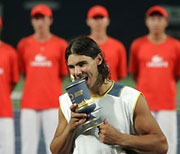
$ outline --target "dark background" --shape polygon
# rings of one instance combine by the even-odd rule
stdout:
[[[123,0],[125,1],[119,0],[43,0],[45,1],[37,0],[0,0],[0,9],[0,14],[3,18],[3,23],[4,25],[2,35],[2,39],[6,42],[16,47],[18,42],[21,38],[34,33],[30,21],[30,8],[38,3],[44,3],[50,6],[53,10],[54,18],[54,22],[50,30],[55,34],[68,40],[82,34],[89,34],[89,29],[86,24],[86,17],[88,9],[92,6],[98,4],[105,6],[108,10],[110,15],[111,20],[111,24],[108,28],[108,35],[109,35],[123,42],[128,52],[132,40],[147,33],[148,32],[145,26],[144,22],[145,12],[149,7],[157,4],[162,6],[166,8],[170,17],[169,19],[170,23],[169,27],[167,29],[167,33],[176,38],[180,39],[180,0]]]
[[[123,42],[126,47],[127,51],[127,55],[129,55],[129,48],[132,41],[137,37],[144,35],[148,32],[144,24],[144,19],[146,10],[151,6],[158,4],[166,8],[168,12],[169,16],[169,25],[167,29],[167,33],[174,37],[180,39],[180,0],[115,0],[43,0],[45,1],[37,0],[0,0],[0,14],[3,19],[3,25],[2,40],[10,44],[15,47],[20,39],[33,33],[30,21],[30,9],[38,3],[44,3],[49,5],[53,9],[54,19],[54,23],[51,28],[51,31],[55,34],[66,39],[67,41],[79,35],[84,34],[89,34],[89,29],[86,25],[86,17],[88,9],[93,5],[100,4],[104,6],[108,9],[110,16],[111,20],[111,24],[108,28],[108,34],[113,37]],[[15,115],[16,145],[16,154],[20,154],[21,148],[19,116],[20,116],[19,110],[15,110],[14,115]],[[38,154],[44,154],[45,152],[43,137],[41,137],[39,149]],[[180,134],[179,132],[178,141],[178,153],[180,153]],[[178,126],[180,131],[180,115],[178,111]]]

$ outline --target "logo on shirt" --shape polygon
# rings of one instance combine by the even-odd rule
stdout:
[[[30,66],[37,67],[51,67],[52,66],[52,62],[47,60],[47,57],[44,56],[40,54],[37,54],[34,59],[35,60],[30,63],[32,65]]]
[[[1,76],[4,72],[4,71],[1,67],[0,69],[0,74]]]
[[[158,67],[163,68],[167,68],[168,66],[168,62],[163,60],[163,57],[156,55],[154,55],[151,60],[151,62],[147,62],[147,67],[157,67],[160,68]]]

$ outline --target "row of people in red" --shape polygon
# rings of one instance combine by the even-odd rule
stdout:
[[[24,74],[25,80],[24,89],[21,104],[21,118],[22,154],[33,154],[37,153],[40,131],[41,126],[45,135],[46,151],[50,154],[49,146],[58,122],[58,112],[59,104],[58,98],[62,93],[62,82],[65,76],[68,75],[64,56],[67,43],[64,39],[56,36],[50,32],[50,27],[53,22],[53,17],[52,10],[43,3],[34,7],[31,11],[31,22],[34,29],[34,34],[24,38],[17,45],[18,56],[12,47],[1,41],[0,44],[0,102],[0,123],[1,127],[0,132],[1,137],[0,142],[4,154],[14,154],[14,133],[12,105],[10,98],[10,94],[14,86],[19,80],[19,71]],[[180,42],[165,34],[165,30],[168,24],[168,14],[161,6],[155,6],[146,11],[146,25],[149,30],[149,34],[137,39],[132,43],[130,51],[130,58],[129,71],[133,74],[134,78],[137,83],[137,89],[141,91],[145,96],[149,104],[150,109],[162,128],[169,142],[169,153],[176,154],[177,140],[177,125],[175,99],[176,93],[176,82],[180,74]],[[90,29],[90,33],[89,37],[95,40],[100,47],[103,53],[110,70],[112,80],[117,81],[127,76],[127,70],[126,51],[124,45],[119,41],[107,35],[107,28],[110,23],[110,19],[108,11],[102,6],[97,5],[89,9],[86,22]],[[2,30],[2,22],[0,19],[0,25]]]

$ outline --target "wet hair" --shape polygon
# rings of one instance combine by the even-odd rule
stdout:
[[[91,57],[93,59],[95,59],[100,53],[102,56],[103,60],[101,65],[98,65],[98,71],[100,75],[100,84],[101,84],[106,80],[104,79],[109,79],[110,77],[109,69],[106,63],[103,55],[101,50],[94,40],[86,36],[81,36],[76,38],[71,41],[66,49],[65,54],[65,58],[67,62],[69,56],[72,54],[83,55]]]

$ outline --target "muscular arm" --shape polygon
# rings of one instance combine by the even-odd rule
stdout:
[[[146,101],[144,97],[141,95],[138,100],[135,110],[134,115],[134,126],[139,136],[134,135],[124,134],[118,131],[112,126],[105,122],[105,124],[101,126],[102,130],[100,134],[100,140],[105,143],[108,144],[113,144],[120,145],[127,148],[135,151],[141,154],[166,154],[168,147],[166,138],[163,134],[156,121],[152,116],[150,112]],[[107,132],[112,132],[110,133]]]
[[[140,96],[135,109],[134,118],[134,125],[136,130],[139,134],[141,136],[136,136],[132,135],[128,136],[125,135],[126,140],[123,141],[124,146],[130,147],[139,153],[146,153],[144,152],[150,153],[157,154],[155,153],[161,154],[159,153],[165,154],[167,149],[167,143],[166,139],[158,125],[156,121],[152,116],[150,112],[146,101],[144,97],[142,95]]]
[[[51,143],[50,147],[52,154],[70,154],[72,150],[72,148],[73,142],[77,127],[85,122],[87,115],[85,114],[79,114],[74,112],[76,105],[72,105],[71,108],[72,112],[71,113],[71,119],[69,123],[68,124],[61,110],[61,107],[59,110],[59,121],[58,126],[55,133],[54,137]]]

